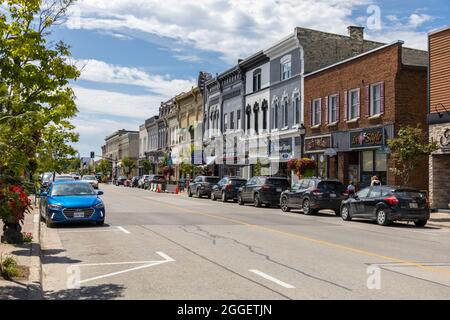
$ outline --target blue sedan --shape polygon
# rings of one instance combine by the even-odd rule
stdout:
[[[40,210],[41,217],[46,223],[49,228],[56,224],[79,222],[94,222],[98,225],[103,225],[105,220],[105,207],[103,202],[99,197],[103,192],[94,190],[88,182],[76,181],[57,181],[51,183],[45,191],[41,193]]]

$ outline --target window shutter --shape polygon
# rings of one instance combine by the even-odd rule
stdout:
[[[370,109],[370,86],[366,86],[365,89],[365,97],[366,113],[366,117],[370,117],[371,114]]]
[[[381,113],[384,113],[385,107],[385,84],[386,83],[382,82],[380,88],[380,107]]]
[[[358,99],[357,110],[358,114],[357,117],[359,118],[361,115],[361,88],[359,88],[357,92],[358,92]]]
[[[313,109],[312,100],[309,101],[310,109],[309,107],[310,111],[310,125],[313,126]]]
[[[322,102],[323,100],[324,99],[320,98],[319,103],[319,119],[318,124],[321,125],[322,123]]]
[[[344,121],[347,121],[348,119],[348,91],[344,91],[344,107],[345,111],[344,116]]]
[[[330,112],[329,107],[329,96],[326,96],[325,101],[325,124],[328,124],[329,122],[329,116]]]
[[[336,121],[339,122],[340,118],[340,95],[338,92],[336,100]]]

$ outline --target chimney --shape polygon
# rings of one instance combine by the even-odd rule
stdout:
[[[363,53],[364,32],[364,27],[354,26],[349,26],[348,29],[349,36],[353,54],[355,55]]]

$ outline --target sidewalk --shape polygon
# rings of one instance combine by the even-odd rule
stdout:
[[[450,212],[433,212],[427,225],[437,227],[450,228]]]
[[[33,235],[33,242],[28,244],[15,245],[0,243],[0,255],[8,255],[12,256],[17,260],[18,264],[28,269],[28,274],[22,279],[16,279],[9,281],[5,280],[3,277],[0,277],[0,300],[37,300],[42,299],[41,278],[41,274],[39,230],[39,216],[35,208],[31,213],[26,215],[22,231],[25,232],[31,232]],[[2,232],[3,226],[2,222],[0,222],[0,232]]]

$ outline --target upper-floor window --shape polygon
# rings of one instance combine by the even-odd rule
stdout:
[[[261,88],[261,71],[262,70],[258,69],[254,71],[253,76],[253,92],[259,91]]]
[[[272,118],[273,120],[272,124],[272,128],[275,129],[278,127],[278,112],[279,114],[278,102],[276,102],[273,109],[273,114]]]
[[[225,133],[228,129],[228,114],[224,114],[224,131]]]
[[[251,128],[251,106],[249,105],[247,105],[246,112],[246,125],[247,123],[246,129],[248,132]]]
[[[319,98],[320,99],[315,99],[312,104],[312,124],[313,126],[320,125],[321,121],[321,99]]]
[[[292,68],[291,60],[291,56],[289,55],[284,57],[280,60],[281,70],[281,80],[285,80],[290,78],[291,76]]]
[[[233,130],[235,129],[234,116],[234,112],[231,112],[230,115],[230,129]]]
[[[254,111],[254,130],[257,134],[259,130],[259,104],[257,103],[256,102],[253,109]]]
[[[263,120],[262,124],[262,128],[263,130],[267,130],[267,113],[268,105],[267,100],[263,100],[262,105]]]
[[[332,95],[328,97],[328,122],[330,123],[334,123],[339,120],[337,120],[337,112],[338,95],[336,94],[337,95]]]
[[[237,129],[241,129],[241,110],[237,110],[237,120],[236,118],[237,122]]]
[[[283,103],[283,127],[287,127],[288,126],[289,112],[289,102],[287,98],[286,98]]]
[[[359,117],[360,97],[360,89],[355,89],[348,92],[348,120],[351,120],[356,119]]]
[[[381,108],[381,83],[379,83],[370,86],[370,116],[377,115],[381,113],[382,113]]]
[[[293,108],[295,116],[295,124],[299,124],[300,122],[300,101],[299,96],[300,95],[296,94],[293,100]]]

